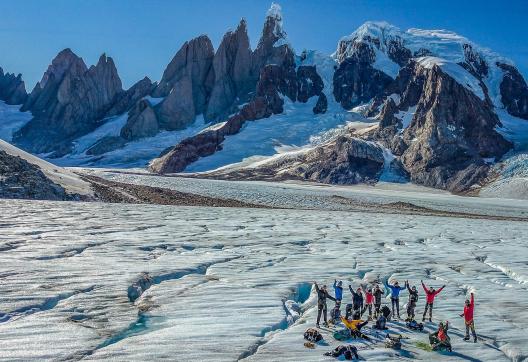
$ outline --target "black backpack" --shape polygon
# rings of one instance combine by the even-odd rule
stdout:
[[[305,339],[311,342],[318,342],[322,340],[323,340],[323,336],[317,330],[313,328],[309,328],[305,331],[304,335],[304,339]]]
[[[340,319],[341,314],[339,306],[335,306],[330,312],[330,315],[332,320],[337,321]]]
[[[423,323],[418,323],[417,321],[413,320],[411,321],[410,321],[406,324],[409,329],[423,331],[424,327]]]
[[[402,344],[401,342],[402,336],[400,335],[396,336],[392,336],[388,334],[387,333],[385,340],[385,347],[394,349],[399,350],[402,348]]]
[[[391,312],[391,311],[387,306],[383,306],[381,309],[381,312],[385,318],[388,318],[390,316]]]
[[[347,345],[345,348],[344,354],[345,360],[353,360],[353,358],[357,356],[357,349],[355,346],[351,345]]]

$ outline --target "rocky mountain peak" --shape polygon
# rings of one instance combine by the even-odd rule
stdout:
[[[71,142],[74,138],[79,137],[94,130],[102,119],[123,93],[121,82],[114,63],[112,59],[103,54],[96,65],[87,69],[84,61],[69,49],[65,49],[56,56],[43,76],[42,80],[34,89],[22,107],[23,111],[30,110],[35,117],[21,129],[14,134],[14,141],[35,153],[52,152],[54,156],[59,157],[71,151]]]
[[[170,94],[175,84],[180,81],[185,77],[189,77],[194,84],[199,83],[203,83],[209,72],[214,54],[214,49],[211,40],[205,35],[201,35],[189,41],[185,42],[172,59],[165,70],[157,88],[154,92],[154,96],[159,97],[164,97]]]
[[[24,103],[27,97],[27,93],[25,88],[25,84],[23,80],[21,74],[16,75],[12,73],[4,73],[3,69],[0,66],[0,100],[12,105]]]
[[[457,192],[466,190],[483,179],[487,175],[488,167],[484,160],[489,158],[498,159],[512,147],[495,129],[500,123],[489,102],[475,93],[470,87],[462,85],[456,74],[451,74],[452,69],[441,64],[421,61],[411,61],[400,73],[397,79],[397,103],[392,96],[387,99],[380,115],[381,121],[375,137],[389,147],[394,154],[401,155],[402,163],[413,182]]]
[[[280,39],[286,39],[286,33],[283,28],[283,24],[282,9],[280,5],[273,2],[271,6],[267,12],[263,32],[263,39],[274,39],[273,42],[275,42]]]
[[[70,48],[66,48],[58,53],[56,57],[52,61],[47,70],[44,74],[41,80],[38,84],[40,88],[44,89],[50,79],[52,79],[59,82],[68,71],[77,75],[83,74],[87,69],[86,65],[83,60],[74,53]]]
[[[219,120],[237,111],[236,105],[247,101],[248,96],[250,92],[254,91],[255,81],[251,76],[252,54],[245,20],[243,18],[235,31],[230,31],[225,34],[219,47],[214,56],[212,67],[212,72],[214,75],[214,85],[209,100],[205,117],[208,120]]]

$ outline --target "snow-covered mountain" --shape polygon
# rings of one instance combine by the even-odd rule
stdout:
[[[287,178],[343,183],[411,180],[416,183],[458,192],[471,190],[499,179],[503,188],[525,169],[523,156],[528,128],[528,87],[523,77],[511,61],[452,32],[441,30],[400,29],[385,22],[368,22],[338,42],[335,54],[329,55],[307,50],[297,53],[287,38],[281,7],[274,3],[266,16],[261,37],[256,48],[251,50],[244,19],[233,31],[226,32],[216,52],[207,36],[201,36],[185,43],[170,62],[158,84],[146,78],[124,91],[112,58],[102,55],[97,65],[89,67],[70,50],[64,50],[55,58],[39,83],[24,101],[19,113],[8,104],[0,104],[0,111],[7,115],[0,122],[0,137],[62,165],[141,167],[149,163],[152,171],[161,173],[214,171],[218,177]],[[3,96],[2,100],[12,104],[12,97]]]

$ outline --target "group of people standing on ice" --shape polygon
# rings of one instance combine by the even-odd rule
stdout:
[[[411,286],[407,280],[404,286],[400,286],[397,281],[392,284],[385,284],[386,289],[390,290],[391,308],[381,305],[385,292],[379,284],[366,288],[362,286],[355,289],[349,284],[349,290],[352,295],[352,303],[347,304],[345,310],[345,316],[341,316],[341,305],[343,298],[343,282],[335,280],[333,285],[334,295],[330,294],[326,285],[319,287],[318,283],[314,283],[318,299],[318,312],[316,326],[320,327],[321,316],[324,320],[324,326],[328,328],[327,305],[327,299],[334,301],[335,305],[331,312],[331,321],[335,323],[340,319],[346,327],[350,329],[352,336],[365,337],[359,330],[373,319],[377,322],[374,328],[385,329],[385,321],[391,318],[400,319],[400,295],[404,290],[408,290],[407,315],[407,324],[410,328],[418,324],[415,320],[415,312],[419,297],[419,292],[416,286]],[[477,342],[473,316],[475,303],[473,293],[469,299],[465,301],[463,312],[460,316],[464,317],[466,329],[464,340],[470,340],[469,334],[471,330],[473,342]],[[428,286],[421,280],[422,287],[425,293],[425,307],[421,321],[426,322],[427,313],[429,322],[432,322],[433,310],[435,299],[444,289],[445,285],[438,289]],[[443,346],[450,350],[450,342],[447,333],[449,323],[440,323],[437,331],[430,334],[430,341],[432,345]],[[368,311],[368,319],[362,321],[361,317]],[[420,324],[422,329],[424,324]]]

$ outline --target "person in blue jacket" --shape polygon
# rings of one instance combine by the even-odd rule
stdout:
[[[342,281],[340,281],[334,280],[334,284],[333,284],[335,299],[335,304],[334,308],[331,312],[331,322],[334,323],[339,320],[340,316],[340,306],[342,301],[343,293]]]
[[[339,281],[335,280],[333,286],[335,294],[336,304],[341,304],[343,294],[342,281]]]
[[[405,287],[400,287],[398,282],[397,281],[393,284],[395,285],[386,284],[386,285],[391,291],[392,314],[395,318],[397,316],[398,320],[400,318],[399,309],[399,295],[401,291],[405,289]],[[396,310],[396,315],[395,312],[395,308]]]

